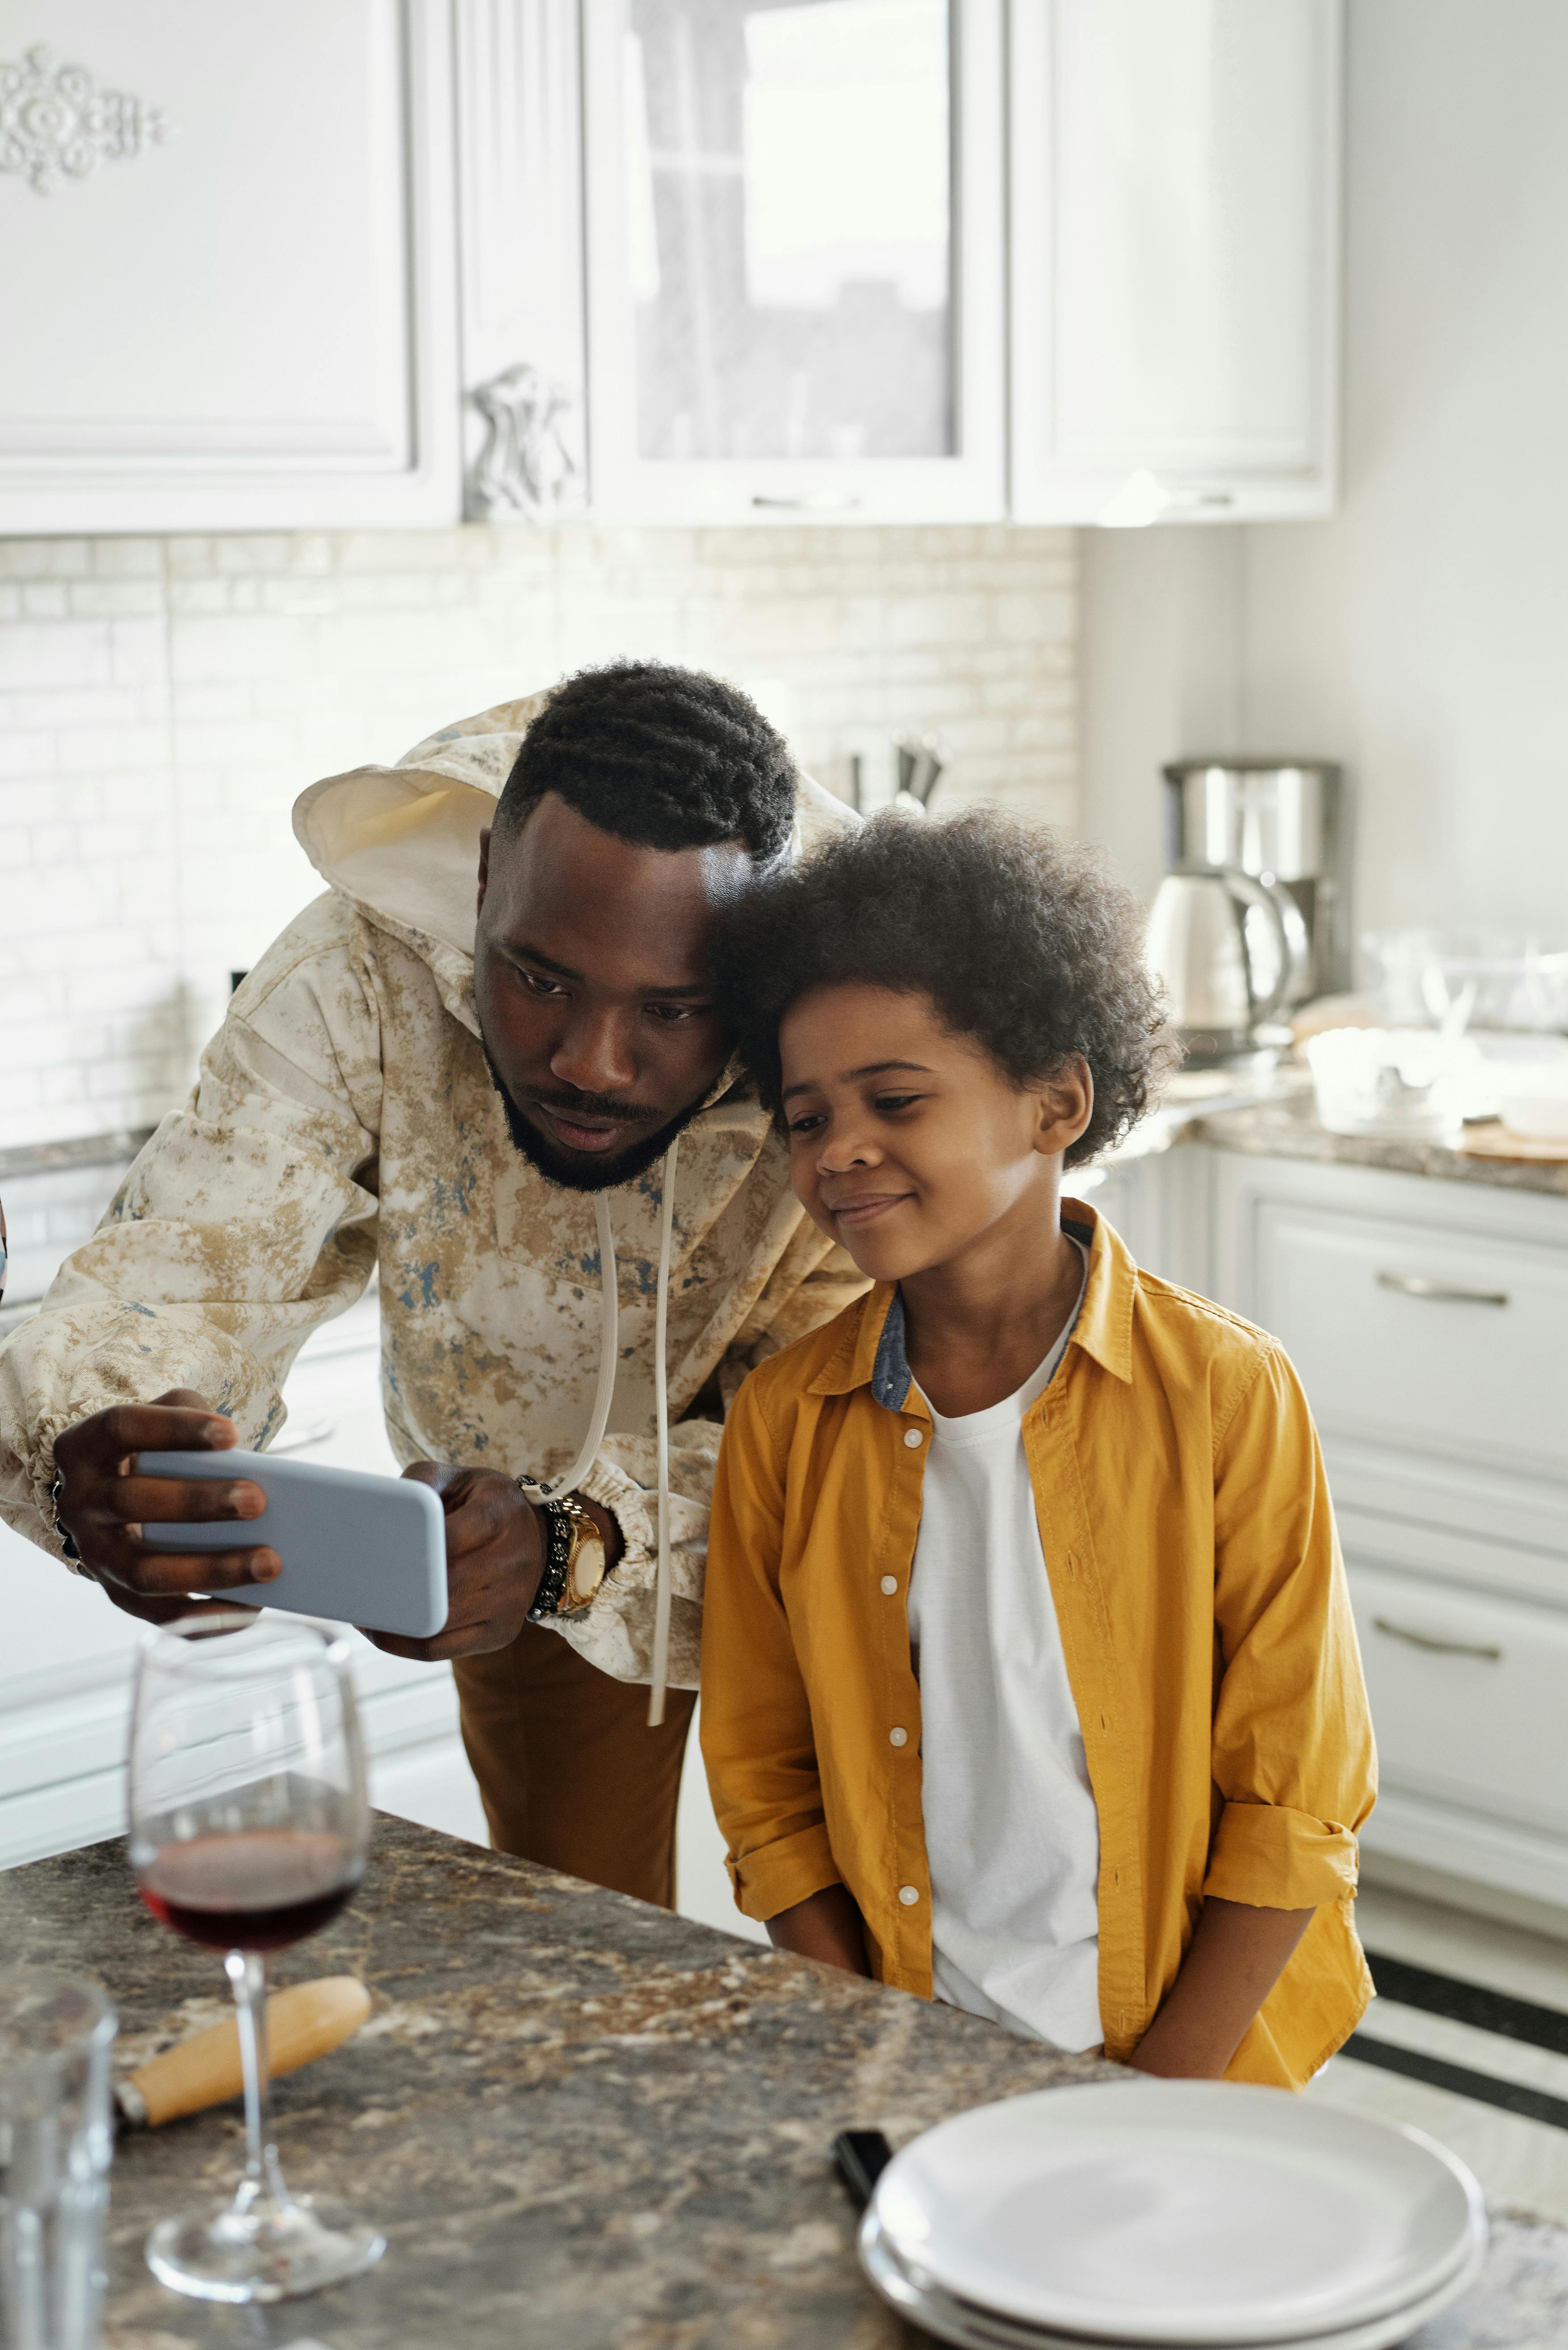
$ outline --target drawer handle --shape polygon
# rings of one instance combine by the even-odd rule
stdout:
[[[269,1446],[267,1451],[275,1456],[304,1450],[315,1444],[327,1440],[336,1435],[337,1424],[332,1419],[321,1418],[288,1430],[281,1439]]]
[[[1504,1652],[1500,1646],[1450,1639],[1420,1632],[1379,1616],[1373,1618],[1373,1626],[1377,1632],[1401,1640],[1422,1650],[1433,1653],[1465,1656],[1490,1662],[1501,1661]]]
[[[1380,1271],[1376,1274],[1376,1284],[1407,1296],[1433,1301],[1506,1307],[1510,1301],[1506,1292],[1479,1290],[1437,1281],[1426,1276]]]

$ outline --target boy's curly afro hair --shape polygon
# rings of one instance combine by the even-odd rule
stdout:
[[[1092,850],[1048,829],[987,810],[931,821],[890,812],[837,836],[805,862],[750,889],[728,920],[719,951],[721,993],[744,1061],[767,1107],[780,1115],[779,1022],[793,1003],[815,987],[857,983],[926,994],[953,1035],[975,1038],[1020,1087],[1053,1075],[1068,1055],[1081,1055],[1094,1076],[1094,1112],[1087,1129],[1064,1155],[1067,1165],[1082,1165],[1120,1139],[1143,1114],[1179,1055],[1143,957],[1143,910]]]

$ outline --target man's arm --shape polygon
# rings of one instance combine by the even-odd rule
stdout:
[[[1215,1898],[1205,1901],[1179,1975],[1147,2031],[1127,2061],[1137,2069],[1167,2077],[1219,2078],[1224,2074],[1242,2039],[1311,1922],[1314,1909],[1273,1910]]]
[[[381,1046],[375,999],[356,967],[352,910],[328,899],[306,910],[254,970],[204,1057],[197,1091],[184,1110],[166,1119],[136,1162],[99,1230],[65,1264],[36,1315],[0,1347],[0,1511],[16,1528],[59,1556],[69,1535],[84,1565],[119,1603],[168,1597],[172,1564],[143,1551],[139,1526],[146,1520],[243,1517],[260,1497],[254,1488],[138,1479],[131,1465],[141,1448],[202,1449],[264,1442],[283,1419],[281,1385],[306,1336],[359,1296],[375,1261]],[[252,1578],[254,1554],[228,1552],[183,1560],[180,1591],[225,1587]]]

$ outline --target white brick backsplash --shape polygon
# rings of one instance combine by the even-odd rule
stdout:
[[[371,760],[391,761],[448,720],[620,654],[704,665],[762,691],[813,773],[846,791],[851,746],[908,730],[938,732],[951,761],[939,806],[988,799],[1069,826],[1076,816],[1075,545],[1069,532],[985,527],[610,530],[579,525],[554,531],[489,529],[0,541],[0,1148],[150,1124],[182,1097],[229,984],[319,886],[288,826],[292,800],[308,781]]]

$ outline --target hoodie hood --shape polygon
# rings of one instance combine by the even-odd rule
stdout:
[[[368,765],[321,780],[300,795],[292,812],[295,835],[322,879],[413,949],[432,971],[447,1010],[477,1035],[472,988],[480,832],[489,824],[528,726],[545,705],[553,688],[495,705],[439,731],[418,744],[393,766]],[[855,819],[846,806],[813,780],[800,777],[791,856]]]

